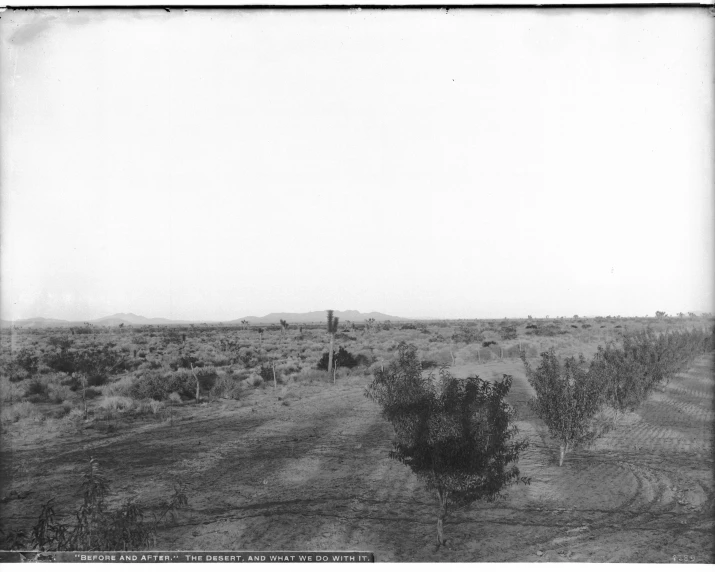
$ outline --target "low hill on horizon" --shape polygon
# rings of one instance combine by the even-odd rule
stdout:
[[[327,315],[325,310],[316,311],[301,313],[292,313],[288,312],[276,313],[271,313],[262,317],[252,316],[248,316],[227,322],[225,323],[239,323],[243,320],[253,323],[279,323],[281,319],[290,323],[308,323],[321,322],[325,321]],[[342,321],[360,322],[364,322],[372,318],[379,322],[388,320],[397,322],[406,321],[412,321],[415,319],[393,316],[378,312],[373,312],[363,313],[358,311],[352,310],[341,311],[335,310],[334,315]]]
[[[239,324],[243,319],[252,324],[258,324],[279,323],[281,319],[292,323],[304,323],[323,322],[326,318],[326,310],[303,313],[292,313],[288,312],[272,313],[262,317],[252,316],[227,321],[185,320],[173,320],[159,317],[151,318],[131,313],[119,313],[92,320],[67,320],[39,317],[15,320],[0,320],[0,327],[24,327],[33,328],[56,327],[70,327],[90,324],[99,326],[138,325],[172,325],[208,323],[215,324]],[[345,311],[335,311],[334,315],[338,317],[341,321],[362,322],[372,318],[379,322],[389,321],[400,322],[410,321],[414,319],[393,316],[378,312],[363,313],[352,310]]]
[[[131,313],[118,313],[113,315],[89,321],[89,323],[100,325],[114,326],[122,323],[126,324],[145,325],[179,324],[185,324],[192,323],[191,321],[183,320],[173,320],[162,318],[149,318]]]

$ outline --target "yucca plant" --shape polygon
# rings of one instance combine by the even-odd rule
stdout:
[[[329,354],[328,371],[329,375],[333,368],[333,357],[335,334],[337,333],[338,329],[339,318],[333,316],[333,310],[327,310],[327,326],[330,339]]]

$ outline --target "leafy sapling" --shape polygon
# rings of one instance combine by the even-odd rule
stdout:
[[[438,381],[431,375],[423,376],[416,346],[402,342],[398,347],[398,356],[385,370],[376,372],[373,382],[366,388],[366,396],[381,406],[384,417],[392,423],[395,433],[394,448],[390,456],[409,467],[430,491],[435,492],[439,505],[437,524],[437,547],[445,545],[444,524],[450,510],[468,506],[476,500],[493,500],[502,496],[502,488],[515,483],[529,484],[529,479],[522,477],[516,464],[520,454],[527,446],[527,441],[513,441],[518,429],[512,424],[514,410],[504,401],[513,381],[509,375],[499,381],[491,382],[475,377],[459,379],[452,376],[443,368]]]
[[[546,425],[551,436],[557,439],[560,445],[559,466],[562,466],[564,458],[569,449],[589,438],[591,434],[591,420],[599,409],[601,402],[601,387],[597,377],[589,375],[583,355],[577,360],[569,357],[561,364],[553,348],[541,354],[542,360],[536,370],[532,369],[523,352],[521,357],[526,369],[527,379],[536,392],[536,396],[530,400],[529,406]]]

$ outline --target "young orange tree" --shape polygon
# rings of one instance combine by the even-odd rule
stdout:
[[[478,499],[492,500],[504,495],[500,493],[505,486],[518,482],[528,484],[529,479],[521,477],[516,463],[520,454],[527,446],[527,441],[512,441],[518,430],[511,422],[514,411],[504,400],[511,386],[511,376],[504,376],[501,381],[491,382],[475,377],[464,379],[454,378],[443,368],[438,381],[431,375],[423,376],[416,347],[402,342],[398,347],[398,357],[384,370],[376,373],[373,381],[366,389],[366,395],[381,406],[383,415],[391,422],[395,431],[394,449],[389,456],[408,466],[425,484],[428,490],[435,491],[439,504],[437,527],[438,547],[445,543],[443,527],[449,510],[467,506]]]
[[[553,348],[541,354],[542,360],[536,370],[532,369],[523,352],[521,357],[526,369],[527,379],[536,392],[536,396],[528,403],[532,409],[547,426],[552,437],[560,441],[560,453],[559,466],[562,466],[564,457],[570,447],[577,444],[590,436],[591,420],[601,405],[601,389],[598,377],[589,374],[584,357],[580,356],[579,360],[568,358],[561,364]]]

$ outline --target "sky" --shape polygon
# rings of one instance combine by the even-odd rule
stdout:
[[[706,9],[657,9],[627,10],[213,10],[41,10],[0,14],[0,314],[4,320],[38,317],[85,321],[120,312],[173,319],[220,321],[273,312],[300,312],[325,309],[375,311],[408,318],[486,318],[588,315],[641,315],[713,310],[713,25]]]

